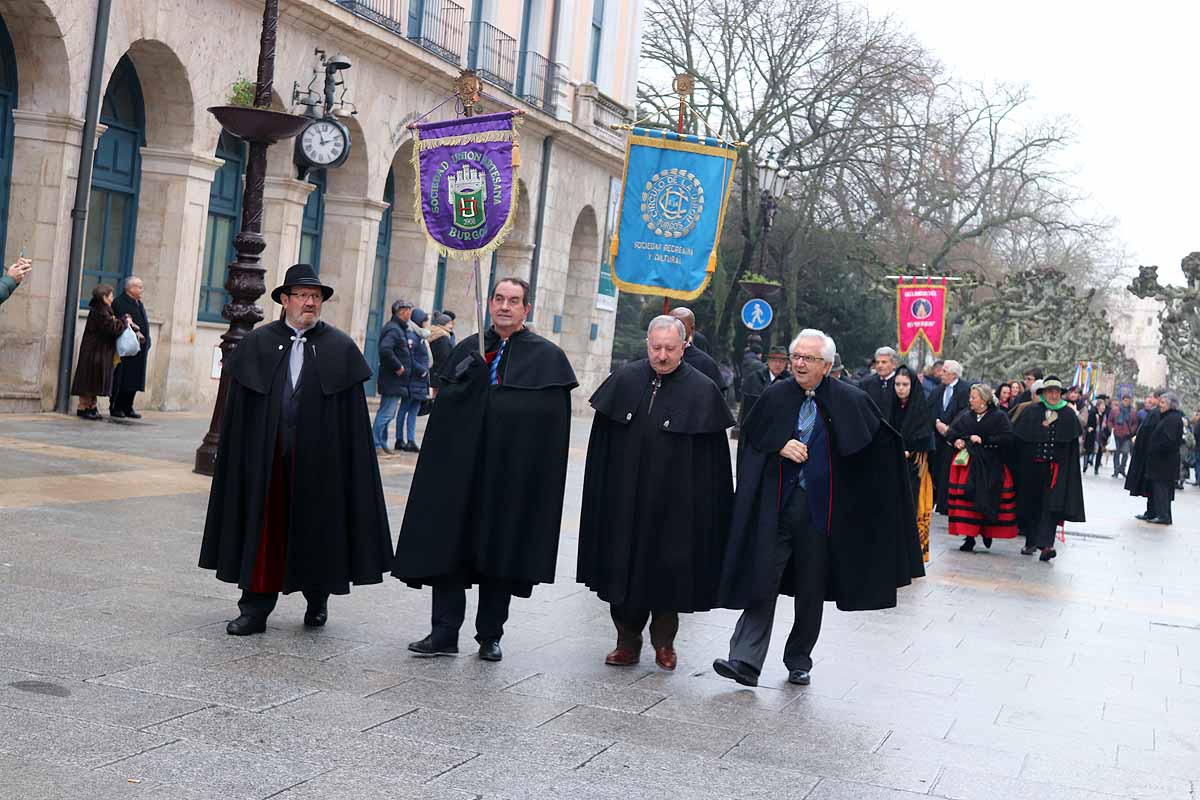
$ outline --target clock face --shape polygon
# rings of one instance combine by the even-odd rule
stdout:
[[[330,120],[317,120],[308,126],[301,134],[300,147],[303,154],[313,165],[326,166],[334,164],[346,153],[349,144],[344,127]]]

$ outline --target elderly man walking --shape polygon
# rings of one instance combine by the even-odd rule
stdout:
[[[957,450],[946,436],[953,421],[969,407],[970,387],[962,380],[963,366],[958,361],[946,360],[943,365],[941,377],[942,389],[931,394],[928,399],[935,415],[935,444],[933,480],[937,512],[944,514],[948,513],[949,470]]]
[[[319,319],[323,304],[334,292],[320,282],[311,266],[303,264],[289,268],[284,281],[270,296],[284,308],[284,318],[252,330],[225,362],[229,385],[199,564],[203,568],[216,570],[217,579],[240,585],[239,616],[227,624],[227,633],[238,636],[263,632],[280,593],[302,592],[308,603],[303,623],[310,628],[325,625],[329,594],[348,594],[350,585],[380,583],[392,557],[390,530],[377,461],[373,451],[363,383],[372,376],[368,364],[351,338]]]
[[[858,385],[879,407],[884,419],[890,419],[892,408],[896,401],[894,385],[894,377],[899,364],[899,358],[897,353],[892,347],[879,347],[875,352],[873,368],[875,373],[867,376]]]
[[[580,524],[577,579],[609,603],[617,644],[604,661],[611,666],[629,666],[639,662],[647,620],[657,666],[673,671],[678,659],[673,645],[681,614],[714,608],[733,495],[733,487],[727,429],[734,423],[727,404],[712,382],[682,361],[686,330],[678,319],[662,315],[652,320],[647,331],[647,357],[617,368],[590,398],[595,414],[587,453]]]
[[[778,593],[795,597],[795,617],[784,651],[789,683],[808,685],[813,664],[812,653],[820,633],[824,601],[833,599],[843,611],[894,608],[898,588],[925,574],[901,435],[881,418],[878,407],[859,388],[827,377],[836,351],[833,340],[820,331],[807,328],[790,345],[793,380],[776,382],[763,393],[742,430],[732,525],[722,567],[719,600],[722,607],[744,609],[732,636],[728,659],[717,659],[712,666],[719,675],[755,687],[769,647]]]
[[[141,415],[134,410],[133,404],[136,393],[145,390],[145,385],[148,361],[148,353],[152,346],[149,319],[142,299],[144,291],[143,281],[134,275],[125,280],[123,293],[114,300],[112,308],[116,318],[129,317],[141,333],[140,340],[141,348],[136,355],[123,357],[114,372],[110,415],[115,418],[141,419]]]

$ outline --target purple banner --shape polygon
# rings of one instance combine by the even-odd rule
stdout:
[[[514,148],[516,141],[512,111],[495,114],[414,125],[414,154],[418,195],[417,216],[427,235],[443,254],[459,258],[481,257],[500,246],[510,230],[517,202],[514,169]]]

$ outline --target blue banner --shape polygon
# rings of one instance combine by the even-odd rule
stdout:
[[[717,139],[634,127],[627,140],[625,167],[618,223],[611,244],[614,281],[622,291],[690,300],[702,294],[715,270],[717,246],[733,182],[736,148]]]

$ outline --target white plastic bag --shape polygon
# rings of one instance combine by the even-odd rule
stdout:
[[[123,358],[135,356],[140,352],[141,347],[136,334],[131,327],[127,327],[119,336],[116,343],[116,352],[119,357]]]

